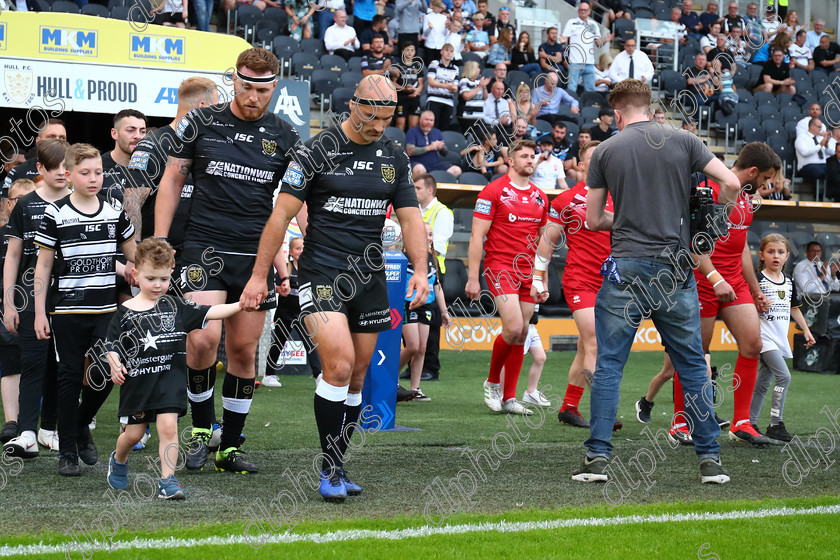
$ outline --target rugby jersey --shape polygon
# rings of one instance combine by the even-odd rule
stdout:
[[[99,210],[93,214],[86,214],[74,208],[69,195],[46,207],[39,229],[34,240],[35,244],[56,252],[56,259],[52,270],[53,284],[48,306],[49,314],[65,314],[69,313],[90,314],[108,313],[116,310],[116,274],[115,259],[122,243],[131,239],[136,231],[118,201],[107,201],[98,196]]]
[[[34,271],[38,254],[38,248],[34,243],[34,239],[37,233],[46,208],[50,203],[41,198],[37,191],[33,191],[20,198],[11,213],[5,234],[6,240],[11,236],[20,239],[22,243],[22,248],[16,283],[19,288],[14,291],[16,308],[20,311],[27,311],[34,312]]]

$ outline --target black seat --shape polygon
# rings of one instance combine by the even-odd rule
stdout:
[[[488,181],[485,176],[479,173],[473,172],[464,172],[459,176],[458,180],[460,184],[464,184],[484,186],[488,185]]]
[[[81,9],[81,13],[86,15],[90,15],[98,17],[103,17],[107,18],[110,14],[110,10],[106,6],[99,4],[86,4]]]
[[[441,170],[434,170],[429,173],[435,178],[438,183],[444,183],[457,184],[458,182],[457,178],[449,172]]]
[[[80,9],[77,3],[60,0],[56,2],[51,6],[51,12],[72,13],[80,14]]]
[[[384,135],[405,149],[405,143],[406,135],[404,131],[398,128],[389,126],[385,128]]]

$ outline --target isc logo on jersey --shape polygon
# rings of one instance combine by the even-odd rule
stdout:
[[[129,38],[129,59],[146,62],[162,62],[172,64],[184,64],[186,59],[185,54],[185,39],[181,37],[149,34],[142,34],[130,33]]]
[[[39,52],[48,54],[71,55],[83,57],[98,57],[98,32],[94,30],[41,26],[39,41]]]

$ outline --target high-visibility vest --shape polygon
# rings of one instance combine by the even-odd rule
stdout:
[[[773,0],[768,0],[768,6],[774,5],[777,1],[778,1],[778,5],[781,7],[787,7],[788,5],[788,0]]]
[[[434,223],[437,216],[441,210],[445,210],[451,212],[448,207],[439,201],[434,201],[436,202],[424,211],[422,217],[424,222],[429,224],[434,229]],[[445,274],[445,254],[437,256],[439,269],[441,274]],[[448,246],[448,240],[444,248],[444,253],[446,253]]]

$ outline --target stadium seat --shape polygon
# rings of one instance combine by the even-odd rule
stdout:
[[[435,179],[438,183],[444,183],[457,184],[458,182],[457,178],[453,175],[446,171],[440,170],[435,170],[430,172],[430,173]]]
[[[90,15],[98,17],[102,17],[107,18],[110,14],[110,10],[103,5],[99,4],[86,4],[81,9],[81,13],[86,15]]]
[[[589,126],[593,126],[597,123],[599,118],[598,115],[600,109],[595,107],[583,107],[580,113],[581,119],[584,127]]]
[[[738,126],[741,136],[745,143],[764,141],[766,137],[761,124],[758,120],[751,118],[743,118],[738,121]]]
[[[471,60],[477,62],[479,66],[479,68],[484,69],[486,65],[483,57],[482,57],[476,53],[470,52],[462,52],[461,56],[464,63]]]
[[[469,145],[467,138],[459,132],[448,130],[442,132],[444,143],[449,151],[459,154],[460,158],[460,152]]]
[[[527,73],[520,71],[516,70],[514,71],[509,71],[507,75],[508,83],[511,91],[515,92],[517,87],[521,83],[526,83],[530,87],[532,87],[533,82],[530,77]]]
[[[811,77],[807,71],[799,67],[795,67],[790,69],[790,77],[794,79],[797,83],[797,85],[802,82],[811,82]]]
[[[263,19],[278,22],[280,30],[278,34],[285,35],[288,33],[288,16],[283,8],[267,7],[263,13]]]
[[[739,119],[744,118],[758,118],[758,113],[757,108],[748,104],[742,104],[740,103],[735,106],[735,114]]]
[[[747,68],[749,75],[751,85],[749,87],[750,90],[754,89],[755,85],[758,84],[762,69],[762,65],[750,64]]]
[[[762,122],[762,127],[764,131],[766,138],[774,135],[781,135],[786,137],[786,132],[783,123],[775,119],[765,118]]]
[[[80,13],[80,9],[77,3],[66,1],[60,0],[51,5],[51,12],[70,13]]]
[[[840,234],[832,233],[819,233],[815,235],[815,239],[821,244],[824,250],[829,246],[833,246],[840,245]]]
[[[599,108],[607,104],[605,96],[601,92],[594,91],[590,92],[583,92],[580,97],[580,107],[594,107]]]
[[[739,104],[747,104],[755,107],[755,100],[750,90],[744,89],[743,90],[739,88],[738,93],[739,100]]]
[[[127,1],[123,0],[109,0],[109,1],[107,5],[108,9],[111,10],[115,7],[125,7]]]
[[[778,107],[778,102],[775,95],[771,93],[763,91],[754,91],[754,97],[757,107],[764,104],[768,104],[775,107]]]
[[[458,182],[461,184],[473,185],[486,186],[488,182],[487,178],[483,175],[479,173],[469,171],[461,174],[458,178]]]
[[[793,146],[788,141],[786,135],[775,135],[767,137],[765,141],[783,161],[784,173],[787,178],[792,178],[795,170],[795,151]]]
[[[355,89],[353,89],[342,87],[338,87],[333,91],[330,106],[332,111],[337,114],[349,113],[349,100],[353,97]]]
[[[337,55],[331,55],[327,54],[319,57],[320,67],[321,69],[330,70],[336,73],[340,78],[340,74],[348,71],[347,62],[341,57]]]
[[[562,284],[558,273],[555,267],[549,266],[547,272],[547,283],[546,287],[549,292],[549,296],[548,300],[540,304],[540,314],[549,316],[568,315],[569,311],[568,307],[565,303],[563,296]]]
[[[275,21],[264,19],[257,22],[254,32],[254,40],[264,48],[270,48],[269,46],[273,44],[273,39],[280,34],[280,24]]]
[[[631,8],[634,12],[640,8],[645,8],[650,9],[652,5],[652,0],[632,0],[629,4]]]
[[[319,69],[313,71],[310,80],[312,87],[312,94],[318,97],[319,106],[321,109],[321,114],[319,122],[323,122],[323,109],[325,102],[331,100],[332,91],[339,87],[340,83],[338,75],[329,70]]]
[[[384,130],[384,135],[391,140],[396,143],[404,149],[406,145],[406,135],[404,131],[398,128],[389,126]]]
[[[814,233],[814,225],[811,223],[799,222],[789,224],[788,230],[792,233],[801,233],[809,235],[813,237]]]
[[[560,118],[558,119],[567,122],[572,122],[578,125],[582,124],[582,120],[580,114],[572,114],[571,107],[567,105],[561,104],[558,111],[557,116]],[[541,120],[539,117],[537,120]]]
[[[272,52],[276,55],[280,62],[280,77],[282,78],[291,73],[293,55],[300,52],[300,47],[299,42],[288,36],[279,35],[274,37],[272,44]]]
[[[129,21],[129,16],[130,8],[123,6],[115,6],[110,9],[109,17],[113,19],[124,21]]]
[[[347,62],[347,64],[349,71],[357,72],[361,72],[361,63],[362,57],[356,56],[350,58]]]
[[[574,145],[577,141],[578,136],[580,128],[576,123],[566,122],[567,128],[566,140],[568,141],[570,145]]]
[[[738,125],[737,127],[738,118],[736,114],[725,115],[722,111],[718,110],[715,113],[715,117],[714,121],[717,126],[718,134],[723,133],[725,138],[725,153],[729,153],[729,141],[731,137],[734,145],[738,132]]]
[[[553,127],[550,123],[541,119],[537,119],[535,126],[540,136],[544,134],[550,133]]]
[[[623,48],[624,42],[628,39],[634,39],[636,35],[635,28],[635,22],[624,18],[619,18],[614,23],[614,27],[615,41]]]
[[[766,104],[762,104],[757,107],[758,114],[761,119],[771,119],[779,115],[779,109],[772,105]]]
[[[300,43],[301,51],[305,53],[313,54],[318,57],[323,56],[326,52],[322,42],[320,39],[310,38],[308,39],[302,39]]]
[[[229,34],[237,34],[241,31],[244,39],[249,42],[253,41],[255,26],[263,17],[263,12],[258,8],[252,5],[238,4],[237,9],[228,11],[227,30]],[[233,20],[233,25],[231,29],[231,15]]]
[[[633,10],[637,19],[652,19],[655,15],[653,11],[649,8],[645,7],[640,7]]]
[[[485,68],[481,71],[480,76],[482,77],[493,78],[495,74],[494,73],[494,68]]]
[[[349,71],[342,74],[340,80],[341,86],[344,87],[355,89],[359,84],[363,78],[363,74],[359,71]]]
[[[797,124],[797,120],[789,120],[784,122],[784,127],[787,138],[789,142],[793,145],[795,141],[797,133],[796,128]]]
[[[785,107],[780,110],[780,114],[781,118],[784,122],[791,122],[789,121],[797,122],[806,115],[802,115],[802,111],[797,108]]]
[[[304,80],[308,80],[316,68],[318,68],[318,59],[314,54],[303,52],[293,54],[292,59],[292,63],[293,75],[295,79]]]
[[[445,299],[451,310],[454,314],[458,315],[461,310],[462,306],[466,305],[467,299],[464,290],[468,279],[466,267],[461,259],[445,258],[446,273],[443,277],[441,287],[443,291]],[[455,302],[459,302],[459,304],[451,305]]]
[[[682,91],[686,86],[686,80],[680,73],[670,69],[663,69],[661,73],[661,89],[664,90],[665,95],[669,97],[675,97],[679,91]]]
[[[471,229],[474,208],[453,208],[454,224],[454,229],[457,231],[465,231],[469,232]]]

